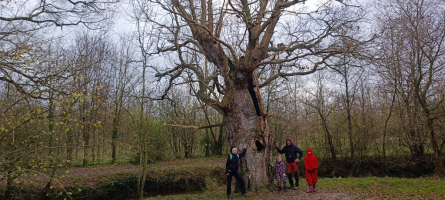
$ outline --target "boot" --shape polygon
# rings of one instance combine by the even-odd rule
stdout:
[[[318,192],[317,187],[316,189],[316,184],[314,184],[313,187],[313,192]]]
[[[287,188],[285,184],[283,187],[283,191],[286,192],[287,190]]]
[[[281,186],[277,186],[278,191],[279,193],[282,189],[282,187]]]
[[[229,199],[233,199],[233,197],[230,193],[229,195],[227,195],[228,200]]]
[[[307,191],[305,192],[308,193],[312,193],[313,191],[313,186],[311,185],[309,185],[309,187]]]

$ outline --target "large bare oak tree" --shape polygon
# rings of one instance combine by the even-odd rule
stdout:
[[[159,38],[156,49],[151,49],[152,55],[157,54],[168,56],[167,67],[161,64],[153,67],[161,85],[165,86],[160,99],[169,98],[169,89],[176,85],[192,82],[197,87],[196,98],[213,108],[223,116],[223,128],[230,145],[241,147],[242,142],[249,144],[247,155],[241,160],[241,167],[248,187],[255,189],[264,187],[271,183],[270,168],[272,153],[275,140],[270,130],[268,120],[269,115],[264,108],[260,90],[277,79],[313,73],[330,65],[331,58],[343,54],[353,55],[360,51],[362,43],[349,35],[358,29],[358,23],[362,20],[360,7],[330,1],[311,11],[305,9],[303,1],[265,0],[227,0],[220,1],[208,0],[146,0],[132,2],[139,8],[136,14],[145,23],[151,24],[153,28],[150,33]]]

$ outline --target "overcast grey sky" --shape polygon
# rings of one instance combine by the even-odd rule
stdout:
[[[132,13],[128,0],[127,1],[119,6],[120,8],[117,13],[115,21],[112,29],[114,33],[118,34],[122,34],[134,31],[136,30],[136,26],[134,24],[131,20],[129,15],[133,14]],[[339,6],[342,4],[333,0],[307,0],[303,3],[305,4],[301,3],[297,4],[290,8],[287,9],[290,10],[297,10],[303,8],[301,7],[306,7],[309,12],[315,10],[321,6],[319,5],[321,5],[329,1]],[[362,2],[366,2],[368,0],[359,0]],[[347,0],[345,1],[349,1],[351,0]]]

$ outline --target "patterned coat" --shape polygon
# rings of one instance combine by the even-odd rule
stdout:
[[[279,162],[276,162],[274,167],[276,171],[276,178],[278,182],[278,186],[281,186],[281,182],[283,182],[284,186],[286,185],[285,165],[283,161]]]

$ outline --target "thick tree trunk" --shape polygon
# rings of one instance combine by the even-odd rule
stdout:
[[[224,130],[230,145],[242,150],[242,144],[246,143],[248,146],[247,155],[241,159],[241,170],[246,183],[246,187],[255,190],[267,187],[272,181],[270,174],[270,165],[272,157],[273,138],[270,132],[269,125],[267,121],[267,117],[263,112],[261,99],[258,90],[253,82],[257,82],[251,78],[234,80],[235,86],[224,98],[228,98],[229,108],[224,115]]]

